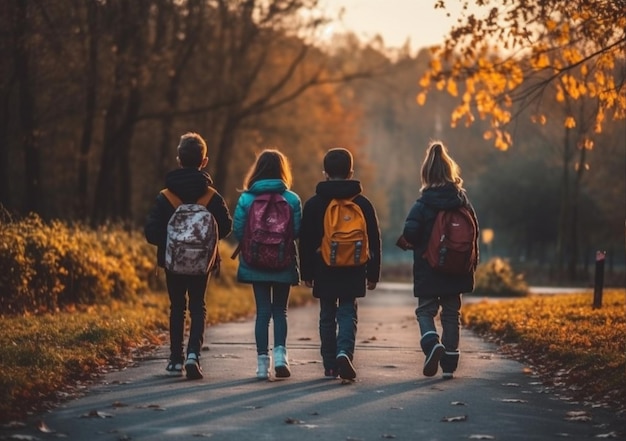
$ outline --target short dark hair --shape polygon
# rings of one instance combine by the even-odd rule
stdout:
[[[324,157],[323,164],[324,170],[330,179],[347,179],[352,171],[353,167],[353,156],[347,149],[341,148],[334,148],[329,150]]]
[[[179,144],[177,148],[177,153],[180,164],[183,167],[200,167],[204,159],[207,155],[207,146],[205,141],[198,133],[188,132],[181,136]]]

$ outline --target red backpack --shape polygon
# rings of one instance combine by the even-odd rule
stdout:
[[[461,207],[451,210],[440,210],[436,216],[426,250],[423,255],[433,269],[443,273],[455,275],[467,274],[475,270],[477,263],[477,254],[476,245],[478,229],[470,210],[466,207]]]
[[[275,193],[259,194],[251,204],[249,209],[240,250],[244,261],[253,268],[269,270],[284,270],[294,263],[295,255],[294,232],[292,210],[287,201],[281,194]]]

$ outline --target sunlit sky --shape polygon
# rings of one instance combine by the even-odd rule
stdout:
[[[322,5],[331,17],[337,17],[341,8],[345,8],[341,22],[335,23],[333,27],[327,29],[327,33],[353,31],[361,40],[368,40],[378,34],[382,35],[386,47],[395,48],[401,47],[409,38],[413,50],[441,43],[449,30],[455,23],[461,12],[458,0],[446,0],[447,10],[434,9],[435,0],[322,0]]]

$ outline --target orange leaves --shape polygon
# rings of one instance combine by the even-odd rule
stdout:
[[[598,109],[592,129],[596,133],[601,133],[603,124],[607,119],[626,120],[626,95],[620,87],[624,79],[616,61],[626,58],[626,47],[623,43],[623,31],[626,21],[626,11],[613,2],[603,2],[546,0],[540,8],[534,3],[514,1],[507,3],[506,14],[494,9],[485,13],[485,17],[471,15],[462,20],[451,32],[442,46],[434,51],[430,69],[420,81],[421,92],[436,89],[458,98],[459,102],[452,115],[453,124],[467,117],[466,124],[474,120],[468,117],[475,111],[481,119],[488,120],[494,132],[487,136],[502,149],[510,137],[496,135],[511,119],[511,108],[517,103],[541,102],[549,93],[557,103],[572,106],[582,101],[589,102],[587,109]],[[571,117],[564,121],[566,127],[584,129],[580,122]],[[532,119],[541,124],[547,124],[546,111],[540,108],[537,112],[543,116]],[[418,95],[418,102],[425,103],[425,95]]]
[[[576,123],[575,119],[571,116],[567,116],[564,122],[564,127],[565,127],[570,129],[576,127]]]

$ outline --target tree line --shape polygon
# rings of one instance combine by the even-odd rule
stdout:
[[[419,196],[419,167],[429,140],[442,139],[462,166],[465,182],[479,214],[481,226],[495,231],[494,242],[483,249],[483,255],[497,254],[519,261],[553,265],[560,273],[570,264],[570,279],[587,263],[591,249],[603,247],[615,255],[611,262],[621,262],[624,235],[625,137],[623,121],[604,118],[602,132],[590,134],[597,119],[593,97],[572,98],[571,79],[545,84],[563,92],[563,99],[545,99],[531,107],[524,101],[512,102],[506,133],[513,146],[505,150],[491,147],[495,138],[485,139],[485,132],[495,133],[488,119],[468,122],[467,109],[478,109],[476,102],[459,112],[459,101],[472,88],[458,78],[441,83],[445,68],[455,64],[425,48],[416,53],[409,45],[397,50],[388,49],[380,37],[365,42],[348,33],[323,42],[319,37],[329,19],[315,12],[318,0],[113,0],[5,0],[0,11],[0,200],[6,210],[17,213],[37,212],[45,218],[59,218],[99,224],[114,220],[140,225],[168,170],[175,168],[175,147],[182,132],[197,131],[209,142],[209,170],[219,191],[234,205],[242,179],[256,152],[265,147],[278,147],[291,158],[295,179],[294,190],[307,199],[321,178],[321,158],[328,147],[349,147],[357,157],[355,173],[376,205],[381,221],[387,262],[407,258],[392,247],[411,202]],[[624,81],[624,60],[613,58],[614,85]],[[518,66],[540,65],[546,61],[536,53],[517,60]],[[524,77],[519,84],[532,89],[541,75]],[[419,80],[434,74],[426,100],[420,97],[427,82]],[[563,123],[574,111],[578,125]],[[583,141],[593,136],[593,148]],[[625,93],[616,87],[618,99]]]

